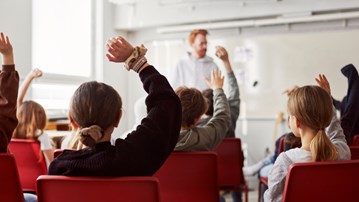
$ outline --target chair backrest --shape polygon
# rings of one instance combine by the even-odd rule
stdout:
[[[54,152],[54,158],[58,157],[61,153],[62,155],[63,150],[61,149],[55,149]]]
[[[153,175],[159,179],[160,185],[161,200],[164,202],[179,202],[196,201],[215,202],[219,202],[219,194],[217,176],[217,155],[213,152],[173,152],[158,171]]]
[[[285,137],[287,136],[283,135],[280,139],[280,140],[278,148],[277,156],[279,156],[280,153],[284,151],[284,145]]]
[[[124,177],[106,178],[84,177],[54,176],[52,175],[42,175],[37,180],[37,188],[38,202],[77,202],[81,201],[92,202],[117,201],[140,202],[160,202],[159,187],[159,181],[154,177]]]
[[[9,146],[10,153],[12,153],[15,157],[18,168],[20,179],[21,184],[24,191],[36,191],[36,180],[38,176],[47,174],[47,169],[45,160],[41,150],[40,149],[40,144],[38,141],[25,139],[11,139]]]
[[[359,134],[357,134],[353,136],[353,140],[352,141],[351,146],[359,146]]]
[[[222,187],[228,187],[239,186],[244,183],[244,178],[242,169],[243,165],[243,154],[241,146],[241,140],[238,138],[224,138],[220,144],[215,151],[217,153],[218,165],[218,175],[219,185]]]
[[[359,160],[359,146],[350,146],[351,156],[351,160]]]
[[[353,202],[358,200],[357,186],[356,185],[359,180],[359,160],[353,160],[351,161],[319,162],[297,163],[290,166],[285,185],[282,201],[295,202],[300,202],[337,201]]]
[[[17,168],[14,156],[11,154],[2,154],[4,153],[0,154],[0,201],[13,202],[23,202],[24,200],[20,182]]]

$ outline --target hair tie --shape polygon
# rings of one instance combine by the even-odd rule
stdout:
[[[80,135],[80,139],[82,143],[88,146],[91,146],[96,143],[103,137],[102,131],[103,131],[101,127],[97,125],[92,125],[92,126],[80,129],[79,133]],[[85,140],[89,137],[94,140],[93,141]]]

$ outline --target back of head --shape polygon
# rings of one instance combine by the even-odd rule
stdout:
[[[13,133],[13,137],[15,138],[32,139],[37,139],[37,136],[41,134],[46,126],[47,122],[47,118],[46,113],[44,109],[39,103],[32,101],[24,101],[17,110],[17,113],[18,125],[15,129]],[[40,133],[37,132],[37,130],[40,130]]]
[[[213,105],[213,90],[211,89],[206,89],[202,91],[203,96],[207,99],[208,103],[208,109],[205,114],[212,117],[213,115],[214,108]]]
[[[317,132],[310,145],[310,149],[312,153],[314,161],[325,161],[336,160],[337,156],[335,147],[326,135],[324,129],[330,124],[332,117],[333,113],[332,106],[333,108],[332,100],[330,96],[326,91],[321,88],[317,86],[305,86],[299,88],[295,90],[290,94],[288,102],[288,110],[289,114],[294,116],[304,125]]]
[[[208,31],[204,29],[196,29],[192,31],[191,30],[190,36],[189,34],[188,40],[190,44],[194,43],[195,37],[199,34],[206,36],[208,35]]]
[[[97,131],[97,133],[101,133],[112,126],[115,126],[121,115],[122,102],[121,98],[117,92],[114,88],[106,84],[94,81],[81,84],[79,88],[75,92],[71,100],[69,112],[70,117],[76,124],[79,127],[80,131],[86,132],[90,135],[79,137],[77,138],[81,140],[81,142],[87,146],[91,146],[95,144],[97,140],[97,138],[94,139],[92,135],[93,131]],[[86,130],[80,130],[85,128]]]
[[[200,91],[198,89],[192,88],[183,87],[179,87],[176,89],[176,93],[179,98],[181,102],[182,108],[182,127],[193,127],[195,124],[196,119],[198,119],[207,111],[208,105],[207,101]]]

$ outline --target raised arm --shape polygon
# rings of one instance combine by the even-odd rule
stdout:
[[[228,134],[232,136],[233,136],[236,127],[236,123],[240,113],[240,100],[239,95],[240,95],[237,81],[232,69],[230,62],[229,63],[228,53],[225,48],[220,46],[216,46],[217,51],[216,52],[216,56],[222,60],[224,64],[225,70],[227,74],[227,81],[229,86],[228,97],[227,97],[230,109],[231,117],[231,123],[230,130],[231,130],[233,134]]]
[[[7,146],[11,139],[12,134],[18,122],[16,116],[16,102],[19,84],[19,77],[17,72],[15,69],[14,61],[13,50],[12,46],[8,37],[6,35],[6,38],[2,32],[0,34],[0,52],[2,55],[2,60],[3,62],[2,69],[0,72],[0,118],[1,116],[0,125],[0,153],[4,153],[7,152]]]
[[[137,127],[136,130],[129,134],[125,140],[121,139],[116,139],[115,146],[119,156],[128,156],[128,165],[131,166],[134,172],[139,169],[146,170],[146,175],[151,175],[158,170],[172,151],[177,141],[181,125],[181,104],[179,99],[173,90],[165,77],[160,74],[154,67],[145,62],[140,58],[144,57],[143,49],[138,47],[134,48],[125,40],[121,37],[109,41],[107,45],[109,53],[107,54],[108,60],[116,62],[126,62],[130,70],[135,66],[139,66],[134,69],[139,69],[139,75],[143,85],[144,89],[148,94],[146,101],[147,110],[148,114]],[[134,58],[133,65],[127,63],[128,58]],[[133,51],[138,51],[138,57],[133,55]]]
[[[23,100],[31,83],[34,79],[42,76],[42,71],[36,68],[34,69],[33,69],[29,72],[19,90],[19,92],[17,102],[17,107],[21,107],[20,106],[23,102]]]

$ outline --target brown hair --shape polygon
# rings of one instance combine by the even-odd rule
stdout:
[[[207,100],[206,99],[198,89],[193,88],[189,88],[182,86],[183,87],[178,87],[175,91],[181,102],[182,108],[182,122],[181,126],[184,127],[193,127],[196,119],[201,117],[207,110],[208,106]]]
[[[213,116],[214,107],[213,104],[213,90],[211,89],[206,89],[202,91],[203,96],[207,99],[208,107],[208,108],[205,114],[209,116]]]
[[[86,146],[92,146],[103,137],[102,132],[111,127],[114,126],[119,119],[121,115],[122,101],[120,96],[114,88],[106,84],[94,81],[81,84],[72,97],[70,104],[69,115],[70,119],[75,122],[78,127],[79,127],[75,134],[69,142],[70,148],[77,149],[83,148],[79,141]],[[98,134],[99,138],[93,138],[93,130]]]
[[[32,101],[24,101],[17,110],[17,113],[18,125],[15,129],[13,133],[13,138],[30,139],[38,140],[37,139],[37,137],[42,134],[45,127],[46,127],[47,121],[47,117],[44,109],[39,103]],[[37,130],[40,130],[40,133],[37,132]]]
[[[190,44],[194,43],[194,40],[197,35],[200,34],[205,36],[208,35],[208,31],[204,29],[196,29],[192,31],[191,32],[188,38]]]
[[[295,89],[290,95],[288,102],[288,112],[299,120],[301,121],[301,123],[313,130],[317,131],[317,133],[310,143],[310,148],[314,161],[331,161],[337,159],[337,153],[336,148],[326,135],[324,129],[330,124],[332,117],[333,113],[332,108],[332,101],[330,95],[326,91],[321,88],[317,86],[306,86]]]

